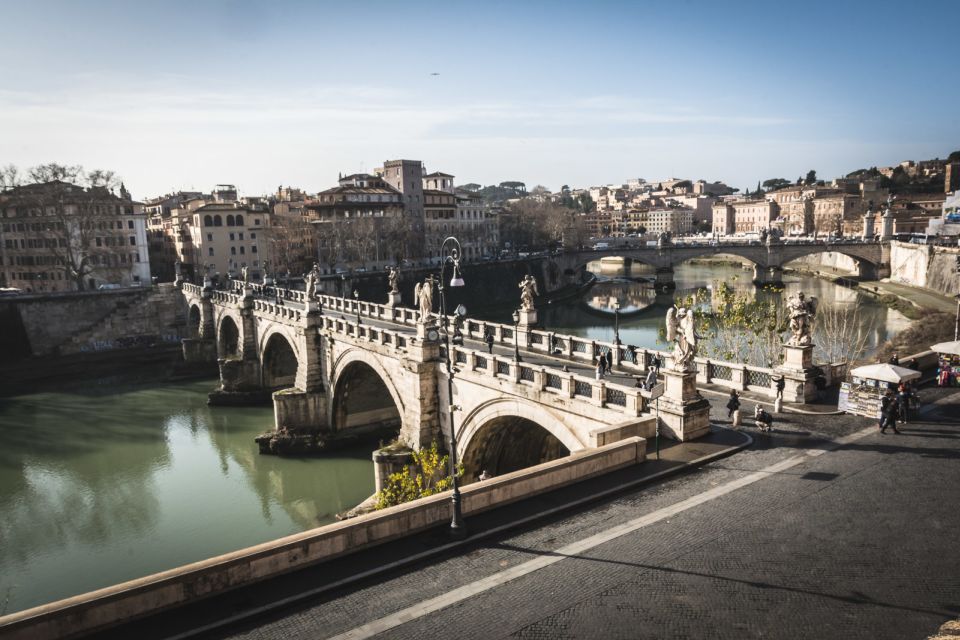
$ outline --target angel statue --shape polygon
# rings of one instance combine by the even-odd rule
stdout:
[[[666,318],[666,336],[668,341],[675,342],[673,358],[673,370],[686,372],[690,369],[697,350],[697,337],[695,331],[695,323],[693,309],[678,308],[674,305],[668,310]]]
[[[414,296],[420,310],[420,320],[425,323],[429,321],[433,312],[432,307],[432,300],[434,281],[432,274],[427,276],[424,282],[415,284]]]
[[[389,293],[394,294],[399,293],[399,270],[395,267],[390,267],[390,271],[388,277]]]
[[[535,278],[528,274],[524,278],[519,284],[518,286],[521,290],[521,309],[531,311],[535,309],[534,300],[534,296],[538,294],[537,284]]]
[[[787,343],[791,346],[807,346],[812,345],[812,327],[818,305],[818,299],[812,296],[806,300],[803,292],[798,292],[796,296],[789,299],[787,303],[787,310],[789,317],[789,326],[792,334]]]
[[[305,278],[305,293],[308,300],[316,299],[316,284],[319,274],[319,268],[316,262],[314,262],[313,267],[308,273]]]

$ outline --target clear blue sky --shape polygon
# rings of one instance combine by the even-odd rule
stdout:
[[[556,188],[672,176],[723,180],[742,189],[774,176],[793,180],[811,168],[827,178],[862,167],[945,155],[960,147],[960,91],[957,47],[960,1],[729,2],[685,0],[646,2],[302,2],[227,0],[178,2],[0,0],[0,165],[55,161],[116,170],[139,199],[182,188],[208,189],[221,181],[237,184],[243,194],[260,194],[288,184],[314,191],[335,185],[338,172],[369,171],[386,159],[412,158],[457,176],[459,183],[516,180]]]

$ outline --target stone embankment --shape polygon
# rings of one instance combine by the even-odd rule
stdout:
[[[14,296],[0,300],[0,362],[11,362],[26,358],[101,352],[162,344],[176,344],[185,334],[186,320],[179,293],[171,283],[156,287],[106,291]]]

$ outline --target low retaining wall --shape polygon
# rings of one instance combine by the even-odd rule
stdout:
[[[40,640],[75,636],[171,608],[350,553],[449,522],[451,517],[450,491],[440,494],[184,566],[23,611],[0,618],[0,636],[14,640]],[[575,453],[567,457],[462,487],[462,508],[465,515],[477,513],[641,462],[646,458],[646,440],[634,437],[599,448]]]

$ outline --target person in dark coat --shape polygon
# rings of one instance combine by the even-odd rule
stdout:
[[[734,411],[739,410],[740,406],[739,395],[735,389],[731,389],[729,399],[726,407],[728,410],[728,418],[732,418]]]
[[[879,425],[881,433],[885,433],[887,428],[891,427],[895,433],[899,434],[896,424],[898,413],[898,404],[892,390],[888,389],[881,401],[881,416]]]
[[[606,352],[606,368],[607,372],[612,372],[613,360],[612,349]]]
[[[493,333],[487,332],[485,339],[488,349],[488,353],[492,354],[493,351],[494,341]]]

